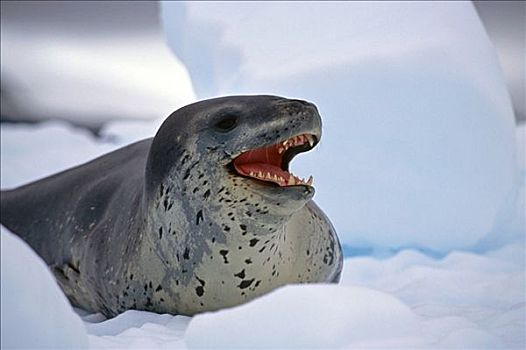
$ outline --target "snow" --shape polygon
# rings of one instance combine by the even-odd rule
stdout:
[[[185,68],[165,45],[163,33],[156,17],[156,4],[105,4],[99,3],[61,4],[41,4],[35,2],[22,4],[2,4],[1,46],[2,89],[8,91],[2,97],[2,113],[6,117],[41,120],[57,118],[76,121],[81,124],[99,124],[110,119],[135,119],[146,120],[168,116],[173,110],[195,100],[190,79]],[[45,17],[52,8],[56,9],[51,19]],[[145,21],[153,22],[148,27],[142,27]],[[89,14],[100,14],[91,18]]]
[[[0,161],[1,171],[1,188],[11,188],[47,176],[85,162],[110,151],[118,147],[109,143],[99,143],[87,130],[75,128],[64,122],[46,122],[33,127],[22,124],[2,124],[0,131],[0,139],[1,157]]]
[[[190,324],[185,337],[187,345],[191,348],[206,348],[210,347],[227,348],[280,348],[340,348],[355,343],[362,345],[372,339],[381,343],[392,342],[402,345],[404,339],[414,336],[418,328],[418,318],[408,307],[392,296],[365,288],[325,285],[315,285],[301,286],[297,285],[281,288],[269,295],[245,306],[232,309],[217,313],[197,316]]]
[[[54,349],[65,348],[87,348],[89,343],[85,328],[81,320],[75,313],[42,259],[24,242],[19,238],[11,233],[2,226],[0,231],[1,247],[1,345],[2,349],[13,348],[50,348]]]
[[[318,149],[293,161],[292,170],[304,177],[313,172],[317,193],[315,199],[333,221],[343,242],[355,249],[372,250],[414,248],[433,250],[443,254],[453,249],[468,249],[481,252],[495,245],[503,246],[519,238],[521,231],[508,226],[509,221],[521,222],[515,215],[525,207],[516,207],[518,188],[522,179],[518,177],[515,154],[513,110],[496,54],[471,3],[467,2],[220,2],[164,2],[162,6],[162,16],[170,47],[187,67],[199,98],[216,95],[268,93],[310,100],[318,106],[324,122],[322,141]]]
[[[99,314],[93,315],[87,315],[83,317],[88,331],[90,344],[92,348],[145,348],[168,349],[185,348],[183,337],[186,328],[191,318],[184,316],[161,315],[149,312],[130,310],[110,320],[104,320],[104,317]],[[94,320],[92,316],[97,316]]]

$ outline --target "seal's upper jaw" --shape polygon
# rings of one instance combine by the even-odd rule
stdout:
[[[312,186],[313,181],[312,176],[307,180],[301,179],[288,171],[288,166],[291,159],[298,154],[310,150],[317,144],[318,140],[316,136],[311,134],[300,134],[272,145],[254,149],[244,152],[235,158],[232,162],[235,172],[239,175],[275,184],[282,187],[302,185],[307,186]]]

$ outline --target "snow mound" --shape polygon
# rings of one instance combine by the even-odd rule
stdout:
[[[520,242],[506,247],[487,255],[481,255],[462,252],[455,252],[440,260],[431,259],[413,251],[404,251],[389,259],[379,260],[368,257],[346,259],[341,283],[345,285],[362,286],[394,295],[425,321],[422,327],[427,338],[435,339],[435,345],[444,347],[489,348],[507,347],[520,348],[526,345],[526,289],[524,250],[524,243]],[[470,330],[463,333],[463,329]]]
[[[396,344],[402,347],[407,340],[418,336],[418,317],[405,305],[390,295],[365,288],[349,287],[342,287],[334,285],[295,285],[281,288],[248,304],[227,310],[195,316],[191,322],[185,335],[186,344],[191,348],[340,348],[357,343],[362,346],[372,339],[383,344]],[[411,339],[409,344],[415,344],[415,340]]]
[[[170,46],[188,69],[199,98],[217,95],[267,93],[310,100],[318,106],[324,122],[324,135],[318,149],[292,163],[294,173],[307,175],[313,173],[317,190],[316,200],[332,220],[343,242],[356,248],[376,247],[393,248],[416,247],[445,252],[455,249],[475,249],[482,252],[490,246],[502,246],[516,240],[522,232],[511,231],[507,223],[514,218],[517,193],[516,151],[513,110],[495,52],[471,2],[241,2],[221,3],[201,2],[167,2],[162,4],[162,17]],[[495,238],[488,244],[478,243],[491,232]]]
[[[0,228],[1,248],[1,348],[48,348],[52,349],[67,348],[87,348],[88,340],[85,328],[81,320],[74,312],[67,299],[56,283],[53,276],[45,264],[26,243],[1,226]]]

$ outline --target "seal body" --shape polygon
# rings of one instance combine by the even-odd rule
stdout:
[[[338,282],[342,266],[342,253],[335,231],[329,220],[312,200],[314,189],[309,182],[301,181],[287,172],[288,163],[295,154],[312,148],[321,138],[321,120],[316,108],[311,103],[272,96],[233,96],[202,101],[182,108],[168,117],[154,138],[135,143],[82,165],[21,187],[1,193],[1,223],[25,240],[49,265],[62,289],[74,306],[112,316],[129,309],[188,315],[237,305],[285,284],[300,283]]]

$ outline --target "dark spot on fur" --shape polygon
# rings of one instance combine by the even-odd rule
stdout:
[[[187,248],[185,248],[185,250],[183,254],[183,258],[186,260],[190,259],[189,258],[189,249]]]
[[[241,281],[241,283],[237,286],[241,289],[244,289],[249,287],[254,281],[256,279],[253,279],[249,280],[245,280]]]
[[[203,220],[203,215],[202,210],[199,210],[196,216],[196,225],[199,225]]]
[[[253,261],[249,258],[245,259],[245,261],[246,264],[251,264],[252,262]]]
[[[199,283],[203,286],[205,286],[205,281],[196,276],[195,276]]]
[[[195,290],[196,290],[196,294],[200,297],[204,294],[204,288],[201,286],[197,286]]]
[[[163,231],[162,227],[159,227],[159,239],[162,239]]]
[[[160,292],[158,291],[162,290],[162,286],[160,285],[159,284],[155,290],[155,292]]]
[[[209,189],[204,193],[203,198],[206,199],[210,196],[210,191]]]
[[[234,274],[234,276],[241,279],[245,278],[245,269],[243,269],[243,270],[236,274]]]
[[[249,244],[252,248],[253,247],[259,242],[259,239],[255,238],[254,238],[250,240]]]
[[[225,264],[229,263],[228,258],[227,260],[227,255],[229,251],[227,250],[220,250],[219,253],[223,256],[224,262]]]
[[[153,302],[152,304],[151,299],[149,296],[147,299],[147,302],[145,304],[146,307],[150,307],[153,306]]]

